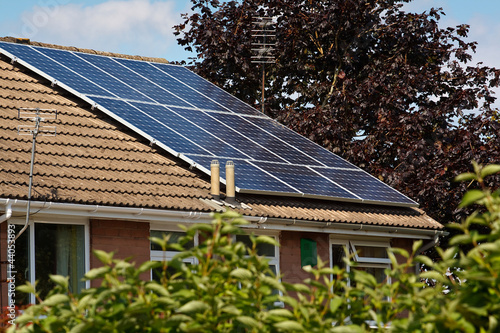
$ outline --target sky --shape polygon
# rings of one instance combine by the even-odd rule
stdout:
[[[184,51],[182,46],[177,45],[176,38],[173,34],[173,26],[182,22],[181,13],[188,13],[192,4],[189,0],[0,0],[0,36],[9,36],[29,38],[34,41],[127,54],[165,58],[170,61],[180,61],[194,55]],[[500,56],[496,55],[500,48],[500,0],[414,0],[405,8],[417,12],[421,12],[432,7],[442,7],[447,15],[441,19],[442,26],[454,26],[465,23],[471,25],[469,39],[478,42],[477,52],[474,56],[473,64],[480,61],[489,66],[500,67]]]

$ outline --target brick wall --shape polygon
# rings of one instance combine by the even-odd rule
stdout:
[[[90,220],[90,269],[101,266],[100,262],[91,252],[96,249],[115,253],[114,257],[122,259],[131,257],[134,262],[139,265],[145,261],[150,260],[150,243],[149,239],[150,231],[149,223],[113,220]],[[144,273],[142,276],[143,279],[150,279],[149,273]],[[93,288],[96,285],[92,284]]]
[[[302,270],[301,265],[301,252],[300,241],[302,237],[316,241],[317,245],[317,252],[322,261],[329,263],[329,234],[318,233],[282,231],[280,235],[280,269],[283,276],[282,281],[290,283],[297,283],[302,282],[305,278],[309,277],[308,273]]]

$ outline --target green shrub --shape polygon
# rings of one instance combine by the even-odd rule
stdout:
[[[199,224],[186,229],[186,235],[176,244],[169,244],[168,239],[152,239],[164,248],[180,251],[172,261],[146,262],[137,267],[125,260],[114,259],[112,254],[99,251],[94,252],[104,266],[88,271],[85,279],[102,281],[99,287],[89,289],[77,295],[68,292],[68,279],[61,276],[50,276],[56,286],[45,299],[30,307],[16,321],[16,325],[9,328],[9,332],[249,332],[498,332],[500,315],[500,190],[493,192],[485,187],[465,193],[461,206],[477,205],[479,210],[460,224],[449,226],[461,232],[452,238],[448,249],[437,249],[440,259],[436,261],[417,253],[422,242],[416,242],[411,253],[401,249],[390,249],[391,268],[385,271],[393,283],[378,283],[374,277],[363,271],[355,269],[355,263],[346,258],[346,263],[353,267],[350,272],[338,267],[331,268],[320,260],[317,267],[305,267],[311,277],[299,284],[282,283],[269,267],[267,261],[257,255],[256,244],[261,243],[275,244],[275,240],[265,236],[251,237],[253,246],[249,249],[242,243],[234,242],[232,235],[244,233],[239,226],[247,222],[234,212],[215,214],[212,224]],[[482,187],[484,177],[500,171],[499,164],[482,167],[474,164],[475,172],[461,175],[456,180],[475,181]],[[152,269],[161,270],[161,281],[142,281],[139,275]],[[197,231],[204,241],[200,245],[187,249],[182,246],[191,240]],[[36,293],[35,287],[30,284],[18,287],[20,291]],[[416,264],[424,264],[427,270],[415,275]],[[481,235],[472,225],[480,225],[490,231]],[[182,259],[196,257],[196,264],[188,265]],[[396,253],[407,259],[401,263],[395,260]],[[430,279],[435,283],[433,288],[424,282]]]

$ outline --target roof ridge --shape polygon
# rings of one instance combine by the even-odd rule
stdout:
[[[25,44],[49,48],[56,49],[86,53],[106,56],[120,58],[162,63],[169,63],[169,61],[163,58],[157,57],[147,57],[136,55],[131,55],[109,52],[100,51],[92,49],[65,46],[40,42],[32,41],[26,38],[20,38],[9,36],[4,37],[0,37],[0,41],[8,42],[12,43]]]

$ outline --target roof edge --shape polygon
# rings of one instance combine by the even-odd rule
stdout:
[[[136,55],[131,55],[116,53],[100,51],[92,49],[81,48],[75,47],[70,47],[54,44],[32,41],[27,38],[21,38],[9,36],[0,37],[0,41],[8,42],[13,43],[30,45],[63,50],[85,53],[107,56],[112,57],[129,59],[145,61],[151,62],[166,63],[170,63],[169,61],[163,58],[155,57],[147,57]]]
[[[30,208],[42,214],[65,215],[73,215],[82,217],[93,218],[121,219],[128,220],[171,223],[183,220],[193,223],[210,223],[214,217],[211,213],[192,211],[184,211],[144,208],[75,204],[67,203],[30,201]],[[413,228],[398,226],[384,226],[373,224],[355,224],[283,219],[251,216],[242,217],[253,224],[248,227],[275,230],[318,232],[332,234],[378,236],[396,238],[413,238],[417,239],[432,238],[438,235],[446,235],[445,231],[441,229],[431,229]],[[27,200],[0,198],[0,205],[7,207],[14,212],[25,212],[28,204]]]

